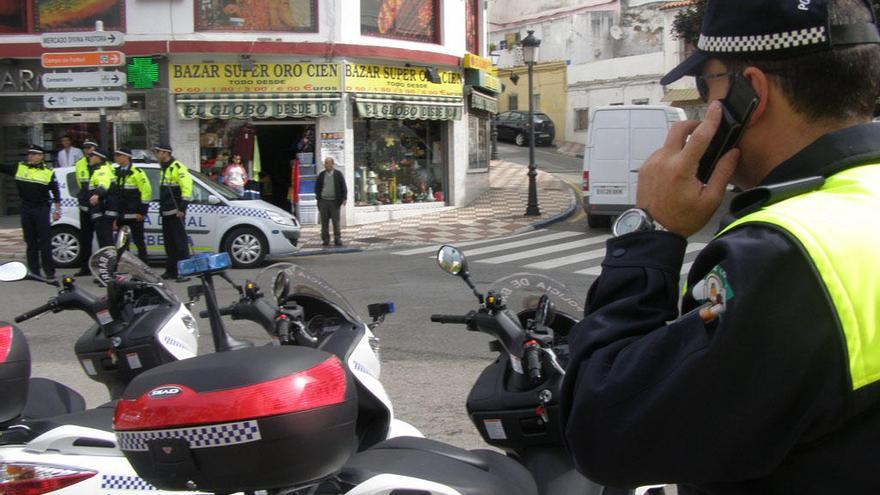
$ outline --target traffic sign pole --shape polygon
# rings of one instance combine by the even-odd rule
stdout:
[[[101,107],[99,114],[100,118],[99,123],[99,129],[101,136],[101,144],[106,152],[109,153],[110,146],[109,145],[109,128],[108,126],[105,107]],[[96,32],[101,33],[104,28],[103,21],[98,20],[95,22]],[[96,51],[103,52],[103,50],[100,46]],[[99,88],[99,94],[103,92],[103,88]],[[99,72],[103,73],[105,69],[101,68]]]

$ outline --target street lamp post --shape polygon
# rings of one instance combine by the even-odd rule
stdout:
[[[496,120],[497,115],[493,115],[491,119],[491,149],[490,160],[498,160],[498,156],[497,141],[498,134]],[[497,67],[500,59],[500,55],[497,51],[493,51],[489,54],[493,66]]]
[[[540,212],[538,204],[536,184],[536,178],[537,174],[535,160],[534,102],[533,91],[533,67],[537,57],[537,51],[541,41],[533,36],[534,31],[528,30],[528,36],[521,41],[523,58],[528,68],[528,103],[529,115],[528,119],[529,137],[529,158],[528,173],[529,183],[527,208],[525,214],[527,216],[539,216]]]

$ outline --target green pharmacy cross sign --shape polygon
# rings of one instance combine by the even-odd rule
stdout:
[[[127,67],[128,82],[133,88],[142,89],[152,89],[154,84],[159,81],[159,65],[153,61],[151,57],[132,57]]]

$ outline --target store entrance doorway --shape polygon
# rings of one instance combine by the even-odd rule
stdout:
[[[299,156],[301,164],[314,164],[314,147],[315,125],[310,122],[301,123],[279,122],[255,122],[260,151],[261,171],[266,175],[261,182],[266,193],[266,181],[271,182],[271,193],[264,199],[288,211],[293,211],[289,193],[292,180],[292,165]]]

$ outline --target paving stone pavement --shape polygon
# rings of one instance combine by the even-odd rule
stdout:
[[[529,229],[536,223],[541,223],[572,211],[577,206],[577,199],[571,187],[551,174],[539,170],[536,180],[540,216],[524,216],[528,199],[528,184],[527,167],[497,160],[490,166],[490,188],[468,206],[396,220],[354,226],[342,229],[343,242],[347,248],[373,249],[411,245],[460,242],[498,237]],[[321,249],[320,226],[309,225],[302,228],[301,245],[305,253]]]
[[[490,168],[490,188],[468,206],[396,220],[361,225],[344,228],[342,234],[345,247],[342,251],[349,251],[353,249],[374,249],[433,243],[449,243],[498,237],[527,230],[537,223],[545,222],[573,211],[577,204],[575,192],[565,183],[551,174],[539,170],[536,179],[540,216],[525,217],[528,194],[527,167],[503,161],[494,161]],[[17,215],[0,217],[0,258],[24,259],[25,247]],[[316,254],[339,251],[335,248],[323,249],[321,245],[319,225],[307,225],[302,228],[301,241],[301,254]]]

